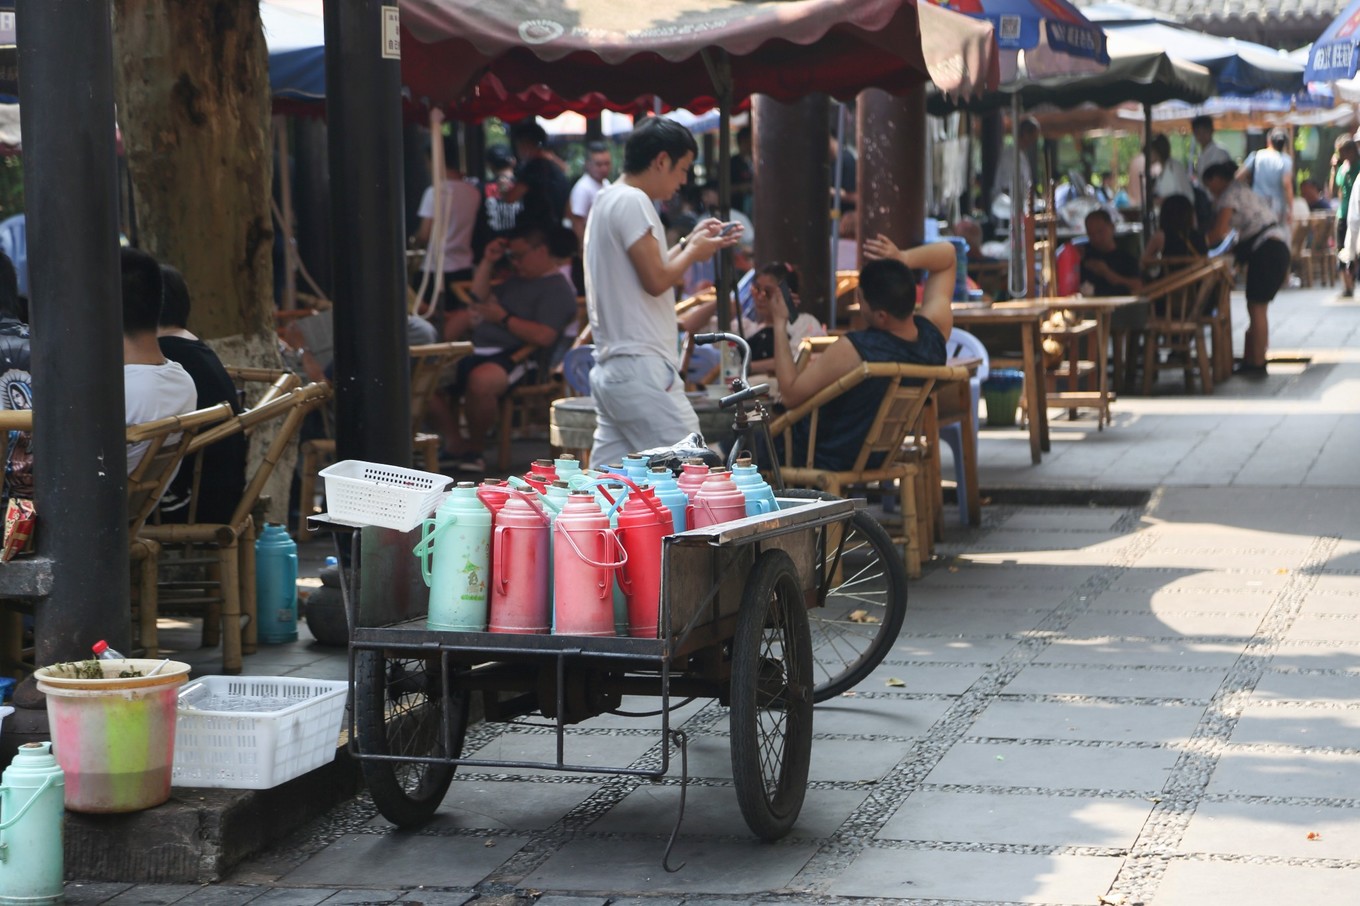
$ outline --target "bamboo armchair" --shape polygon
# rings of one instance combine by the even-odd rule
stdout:
[[[139,464],[127,475],[129,560],[139,566],[134,597],[134,627],[139,630],[135,642],[150,658],[157,655],[155,619],[157,590],[156,576],[160,546],[139,534],[181,463],[198,432],[231,416],[230,405],[223,403],[184,414],[126,427],[127,444],[148,442]],[[0,660],[13,664],[33,665],[24,660],[17,620],[10,620],[4,626],[5,650]],[[33,410],[5,410],[0,416],[0,430],[32,430]],[[0,601],[6,611],[25,610],[31,602]]]
[[[175,548],[179,556],[171,562],[181,566],[208,566],[207,580],[179,579],[158,581],[158,612],[149,615],[151,625],[160,612],[203,611],[203,645],[223,644],[223,671],[229,674],[240,673],[243,653],[253,653],[257,640],[254,551],[255,529],[253,511],[265,485],[281,457],[293,441],[305,415],[330,396],[330,386],[315,382],[232,417],[222,425],[197,435],[187,448],[192,456],[221,439],[237,433],[252,433],[269,422],[282,422],[262,460],[249,477],[241,499],[228,523],[194,523],[144,526],[141,535],[164,549]],[[144,605],[143,622],[149,620]],[[244,631],[241,616],[248,618]]]
[[[1151,303],[1144,353],[1142,393],[1150,394],[1159,371],[1165,369],[1183,370],[1187,392],[1191,389],[1193,371],[1198,370],[1203,394],[1212,394],[1215,376],[1206,333],[1214,334],[1214,308],[1227,308],[1226,290],[1231,288],[1232,263],[1229,259],[1221,257],[1207,261],[1199,266],[1175,272],[1144,288],[1143,294]],[[1166,362],[1160,362],[1159,349],[1172,353]]]
[[[908,576],[919,577],[925,554],[932,548],[934,520],[931,511],[934,493],[923,484],[931,472],[924,460],[933,442],[924,436],[926,405],[937,380],[967,380],[968,369],[943,365],[938,367],[887,363],[862,363],[799,406],[777,417],[770,425],[772,433],[783,436],[781,474],[786,484],[820,489],[840,496],[846,487],[897,480],[902,519],[900,539],[904,545]],[[822,470],[814,465],[821,408],[833,403],[846,392],[869,379],[884,379],[887,383],[878,410],[851,469],[841,471]],[[806,417],[810,421],[807,449],[799,461],[793,460],[793,426]],[[869,459],[879,453],[883,458],[877,466],[869,468]]]

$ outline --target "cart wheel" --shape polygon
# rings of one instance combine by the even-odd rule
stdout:
[[[841,557],[823,604],[808,611],[813,646],[814,701],[822,702],[852,688],[877,667],[890,651],[901,629],[907,606],[907,577],[901,551],[884,528],[869,513],[858,509],[841,528]],[[812,489],[787,489],[780,495],[791,498],[833,500],[839,497]],[[833,567],[835,550],[828,550],[828,569]]]
[[[437,657],[431,661],[420,658],[388,658],[379,650],[356,651],[355,718],[360,753],[404,757],[457,757],[461,754],[467,719],[467,694],[460,691],[450,703],[450,752],[445,752],[442,693]],[[384,817],[403,828],[429,819],[444,798],[454,774],[453,765],[361,759],[362,770],[375,805]]]
[[[796,820],[804,801],[812,743],[811,647],[805,603],[797,571],[787,553],[776,549],[762,553],[746,583],[732,646],[732,669],[730,695],[731,756],[736,794],[746,823],[756,835],[768,842],[785,836]]]

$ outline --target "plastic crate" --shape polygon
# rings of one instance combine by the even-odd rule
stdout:
[[[173,786],[239,789],[268,789],[330,762],[335,757],[346,703],[347,682],[283,677],[205,676],[188,683],[179,693],[172,778]]]
[[[453,479],[443,475],[388,465],[347,459],[334,464],[318,473],[324,479],[328,515],[342,521],[392,529],[406,532],[417,528],[436,508],[444,491]]]

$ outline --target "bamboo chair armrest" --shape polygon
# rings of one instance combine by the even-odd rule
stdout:
[[[33,424],[33,410],[13,410],[5,409],[0,411],[0,430],[14,430],[31,431]]]
[[[438,343],[417,345],[409,347],[409,354],[412,359],[425,359],[429,358],[452,359],[473,353],[473,344],[464,340]]]
[[[151,541],[161,545],[174,544],[200,544],[213,543],[223,546],[228,546],[240,538],[236,528],[230,525],[209,523],[193,523],[191,524],[173,524],[143,525],[138,532],[138,539]]]
[[[224,402],[216,405],[181,415],[171,416],[150,422],[127,426],[126,439],[128,443],[135,443],[152,438],[163,433],[174,433],[189,430],[194,431],[232,416],[231,404]]]

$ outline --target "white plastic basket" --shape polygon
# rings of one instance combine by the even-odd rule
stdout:
[[[268,789],[330,762],[336,755],[348,688],[347,682],[285,677],[204,676],[183,686],[178,698],[172,778],[173,786],[239,789]]]
[[[324,480],[328,515],[338,520],[409,532],[418,527],[436,508],[444,491],[453,479],[443,475],[388,465],[347,459],[334,464],[318,473]]]

